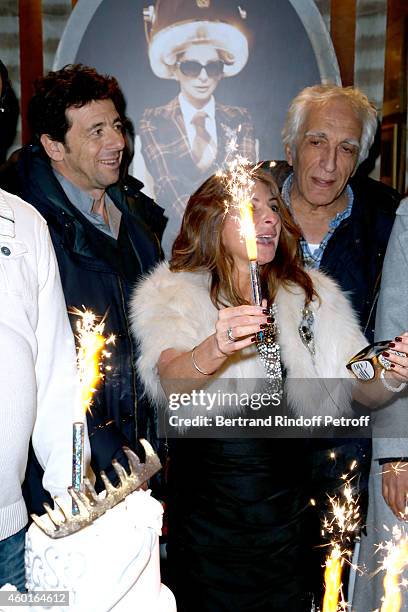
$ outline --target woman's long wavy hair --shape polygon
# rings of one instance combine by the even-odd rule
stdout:
[[[222,239],[223,225],[228,205],[233,205],[232,198],[227,186],[228,174],[226,180],[213,174],[188,200],[180,231],[174,243],[170,263],[170,271],[175,272],[209,271],[210,275],[210,290],[211,300],[217,308],[228,305],[236,306],[248,303],[239,292],[233,281],[234,262],[224,245]],[[275,257],[271,262],[260,266],[260,276],[263,295],[273,301],[280,284],[289,287],[295,285],[300,286],[304,291],[307,303],[312,301],[317,295],[310,277],[303,268],[299,251],[299,240],[301,233],[284,204],[276,184],[270,174],[256,167],[252,174],[252,178],[267,185],[277,201],[281,220],[281,231]]]

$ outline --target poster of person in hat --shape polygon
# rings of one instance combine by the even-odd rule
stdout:
[[[141,151],[147,170],[153,180],[154,196],[158,203],[165,208],[168,222],[163,238],[163,247],[166,255],[170,257],[172,244],[178,232],[180,223],[188,197],[212,174],[225,163],[227,156],[238,153],[250,161],[256,161],[256,144],[252,120],[247,108],[222,104],[216,101],[215,92],[221,79],[235,76],[244,68],[248,58],[248,42],[245,32],[246,12],[236,4],[206,0],[157,0],[156,5],[145,12],[145,20],[151,23],[151,30],[147,31],[149,60],[152,71],[159,78],[176,80],[179,85],[179,94],[164,105],[145,109],[139,124]]]
[[[128,115],[134,127],[134,156],[129,172],[145,184],[144,191],[165,208],[170,219],[164,248],[169,255],[173,235],[177,232],[185,200],[202,181],[221,165],[225,158],[227,140],[236,135],[239,152],[251,159],[285,159],[280,134],[290,100],[304,87],[319,82],[340,82],[336,59],[329,35],[314,0],[160,0],[120,0],[120,11],[117,0],[78,0],[60,41],[53,68],[58,69],[69,63],[82,63],[117,78],[126,97]],[[188,101],[182,106],[179,101],[182,97]]]

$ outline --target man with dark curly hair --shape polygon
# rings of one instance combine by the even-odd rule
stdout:
[[[111,461],[114,457],[126,466],[126,459],[121,449],[124,445],[138,451],[138,436],[148,436],[154,429],[154,416],[150,407],[141,397],[135,364],[136,347],[129,333],[127,306],[129,293],[139,276],[147,271],[161,258],[160,237],[165,222],[160,208],[139,190],[144,186],[134,178],[121,177],[125,152],[124,122],[125,118],[125,100],[115,78],[99,74],[92,68],[80,65],[69,65],[38,80],[29,108],[29,120],[34,136],[33,143],[21,151],[17,165],[19,195],[34,205],[47,220],[58,261],[68,310],[85,307],[106,318],[105,332],[117,336],[111,358],[95,397],[88,423],[92,452],[92,466],[96,475],[103,469],[112,475]],[[28,500],[31,507],[37,507],[36,500]],[[75,331],[75,316],[70,317]]]

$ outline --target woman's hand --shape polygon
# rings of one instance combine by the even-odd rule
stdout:
[[[380,361],[382,368],[376,369],[376,381],[381,380],[381,385],[371,385],[364,382],[358,381],[353,390],[353,398],[358,402],[370,408],[378,408],[384,403],[388,401],[394,396],[405,388],[408,381],[408,332],[404,332],[389,343],[389,350],[384,351],[381,355],[385,359]],[[398,351],[402,355],[397,355],[392,351]]]
[[[408,332],[404,332],[404,333],[396,337],[395,340],[389,343],[389,350],[383,352],[382,355],[390,362],[390,366],[387,370],[386,378],[393,379],[400,382],[408,382]],[[395,355],[394,350],[403,354],[403,356]]]
[[[404,462],[391,462],[383,465],[382,482],[382,491],[385,502],[387,503],[391,510],[399,520],[408,520],[406,509],[408,490],[408,464]]]
[[[268,326],[271,321],[267,308],[267,302],[263,299],[262,306],[246,305],[235,307],[228,307],[220,310],[216,326],[215,340],[217,348],[223,355],[229,356],[238,351],[252,344],[256,339],[256,334]]]
[[[189,392],[197,387],[197,379],[203,380],[216,373],[232,354],[252,344],[256,339],[256,334],[267,327],[270,322],[269,313],[267,309],[267,301],[263,299],[262,306],[246,305],[235,307],[228,307],[219,311],[216,326],[216,331],[200,343],[191,351],[181,351],[171,348],[164,350],[161,354],[157,365],[161,383],[166,393],[173,392],[174,381],[182,380],[183,392]],[[180,387],[176,388],[180,393]]]

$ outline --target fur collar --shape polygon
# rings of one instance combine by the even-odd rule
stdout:
[[[167,263],[162,263],[138,284],[130,304],[132,331],[140,346],[138,369],[147,393],[153,401],[163,403],[165,399],[158,377],[156,364],[162,351],[168,348],[174,348],[181,351],[188,351],[214,332],[218,313],[209,296],[209,273],[170,272]],[[317,271],[309,271],[310,275],[320,298],[309,306],[314,314],[314,335],[316,351],[314,360],[301,339],[298,331],[304,305],[304,294],[300,287],[280,288],[276,297],[277,315],[282,361],[286,367],[288,379],[305,379],[303,384],[308,385],[311,379],[337,379],[350,377],[345,365],[349,358],[368,343],[361,332],[355,315],[347,299],[334,281]],[[227,361],[226,365],[218,371],[218,377],[241,380],[265,378],[265,370],[253,345]],[[305,386],[288,382],[287,386],[288,398],[296,414],[308,414],[323,402],[328,394],[326,387],[319,395],[305,401]],[[324,413],[339,414],[344,411],[337,400],[333,400],[332,407],[324,406]]]

